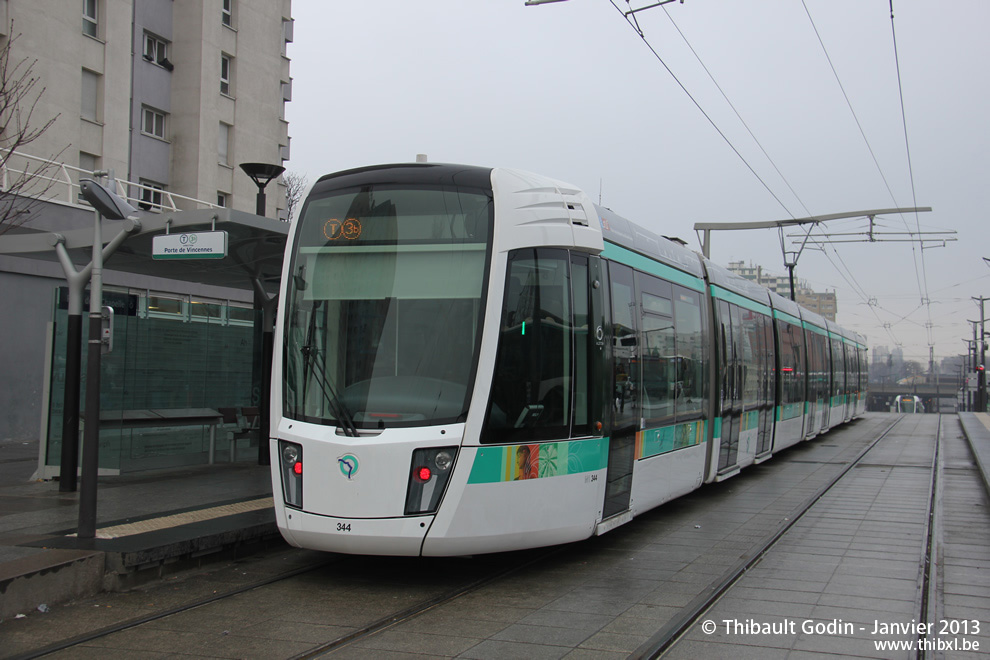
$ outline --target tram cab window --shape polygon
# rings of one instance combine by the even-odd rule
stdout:
[[[613,378],[614,391],[612,396],[613,418],[613,430],[639,425],[638,399],[639,395],[638,330],[639,323],[632,269],[613,262],[609,264],[611,295],[613,356],[614,373]]]
[[[590,433],[590,421],[589,417],[591,385],[590,344],[591,311],[588,256],[573,254],[571,258],[571,270],[573,289],[573,315],[574,351],[574,404],[572,414],[573,435]]]
[[[491,398],[483,442],[501,442],[568,437],[571,418],[572,384],[572,319],[569,256],[563,249],[521,249],[510,254]]]

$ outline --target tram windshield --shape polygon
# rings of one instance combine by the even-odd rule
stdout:
[[[334,191],[308,200],[299,228],[288,289],[283,368],[284,414],[293,419],[338,426],[353,436],[357,428],[374,429],[447,423],[465,419],[477,362],[493,216],[491,191],[444,187],[401,187],[376,185]]]

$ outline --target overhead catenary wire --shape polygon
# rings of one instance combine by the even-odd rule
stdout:
[[[617,4],[616,0],[609,0],[612,5],[626,21],[629,26],[640,38],[653,55],[714,129],[741,161],[772,197],[791,218],[796,217],[784,203],[773,191],[764,179],[757,173],[755,169],[736,147],[691,93],[680,79],[673,71],[646,37],[635,19],[634,14],[626,12]]]
[[[774,161],[730,99],[678,25],[665,6],[661,8],[686,45],[730,108],[788,189],[804,210],[807,216],[813,215]]]
[[[910,144],[907,126],[901,71],[897,44],[893,5],[893,0],[889,0],[892,39],[897,79],[902,122],[912,198],[916,203],[916,192],[910,148]],[[928,291],[926,265],[923,249],[920,254],[921,270],[921,281],[919,285],[922,304],[926,306],[928,315],[928,343],[929,347],[933,346],[933,337],[931,331],[931,301]],[[916,212],[915,216],[917,229],[920,233],[920,219]],[[916,248],[912,247],[912,251],[916,253]]]
[[[830,56],[805,0],[801,0],[803,7],[841,92],[859,131],[892,201],[897,205],[897,201],[864,130]],[[930,300],[927,289],[927,277],[924,261],[924,246],[919,239],[919,244],[922,248],[920,255],[921,264],[919,268],[919,253],[912,239],[912,255],[916,281],[922,304],[927,309],[929,331],[927,337],[928,346],[933,346],[933,339],[930,328],[931,324]],[[894,40],[894,52],[899,92],[899,98],[906,145],[908,144],[906,117],[895,33]],[[909,147],[908,149],[908,162],[913,200],[916,204],[915,188]],[[915,212],[917,234],[904,222],[905,228],[913,240],[915,235],[921,236],[920,221]],[[893,0],[890,0],[891,18],[893,32]]]
[[[609,0],[614,8],[619,12],[661,65],[724,141],[786,213],[793,219],[793,214],[754,167],[732,142],[677,75],[673,71],[647,37],[635,15],[636,10],[625,11],[618,5],[617,0]],[[812,214],[739,112],[715,77],[665,7],[661,7],[675,29],[722,97],[796,200],[808,214]],[[806,3],[802,0],[805,11],[845,101],[888,193],[896,205],[896,199],[886,176],[858,118]],[[933,346],[930,298],[928,294],[927,279],[923,250],[920,256],[920,268],[917,247],[912,242],[915,276],[921,298],[921,306],[909,312],[908,317],[922,307],[927,310],[928,320],[926,324],[928,345]],[[912,195],[916,207],[916,191],[911,160],[899,59],[897,53],[895,32],[894,49],[902,120],[908,156]],[[826,252],[826,256],[833,267],[859,297],[866,301],[873,300],[845,263],[840,267]],[[882,322],[876,310],[884,308],[868,302],[871,310],[896,344],[900,345],[890,330],[891,324]],[[921,234],[920,220],[915,212],[917,233],[904,223],[909,235],[913,238]],[[893,0],[890,0],[891,16],[893,29]],[[659,3],[643,8],[649,9],[666,3]],[[809,230],[809,235],[818,225],[813,225]],[[833,249],[837,258],[842,261],[841,256]],[[903,322],[905,316],[894,323]]]

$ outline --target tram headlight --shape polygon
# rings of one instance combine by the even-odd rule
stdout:
[[[303,481],[302,445],[285,441],[279,441],[279,452],[281,459],[281,470],[284,502],[288,506],[296,508],[302,508],[302,487]]]
[[[458,447],[444,447],[440,448],[417,449],[413,453],[405,507],[405,515],[419,515],[435,512],[450,477]]]
[[[453,461],[453,456],[450,452],[441,450],[435,455],[434,462],[437,470],[443,472],[449,470]]]

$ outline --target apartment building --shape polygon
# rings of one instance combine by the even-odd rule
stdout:
[[[254,212],[257,187],[237,165],[248,161],[281,165],[289,158],[289,137],[284,105],[292,97],[286,44],[292,40],[291,0],[0,0],[0,43],[13,37],[12,60],[31,60],[44,91],[34,113],[35,125],[57,116],[55,123],[28,149],[32,156],[57,158],[61,163],[87,171],[113,169],[118,178],[131,182],[127,196],[152,210],[172,202],[180,209],[195,208],[195,201]],[[285,187],[278,179],[268,187],[266,217],[285,217]]]
[[[737,261],[728,263],[727,269],[731,272],[751,281],[756,282],[786,298],[791,298],[791,291],[790,280],[788,276],[774,275],[764,270],[762,266],[750,264],[746,265],[745,261]],[[795,299],[797,303],[831,321],[835,322],[837,313],[837,300],[835,292],[827,292],[821,293],[811,290],[805,282],[799,280],[796,284]]]
[[[37,83],[23,113],[41,88],[30,122],[35,129],[55,119],[42,135],[9,160],[2,174],[4,185],[21,170],[35,171],[47,159],[56,162],[19,194],[19,200],[39,198],[22,217],[25,232],[65,232],[93,226],[93,210],[79,199],[78,180],[97,170],[113,170],[119,191],[145,211],[191,210],[219,206],[255,214],[258,188],[239,166],[242,162],[281,165],[290,157],[285,105],[291,97],[290,65],[285,46],[292,41],[291,0],[0,0],[0,46],[10,44],[9,67],[30,65]],[[0,253],[0,308],[17,311],[0,316],[0,372],[9,377],[0,382],[0,439],[38,437],[49,427],[50,391],[57,393],[59,351],[64,350],[65,274],[57,261]],[[249,332],[256,322],[258,301],[252,291],[182,279],[115,271],[112,256],[103,272],[104,304],[124,306],[114,323],[123,325],[171,320],[196,346],[204,332],[223,345],[223,332]],[[286,217],[285,188],[278,178],[267,186],[265,215],[279,231],[285,228],[274,219]],[[106,361],[123,360],[126,346],[118,346],[117,354]]]

